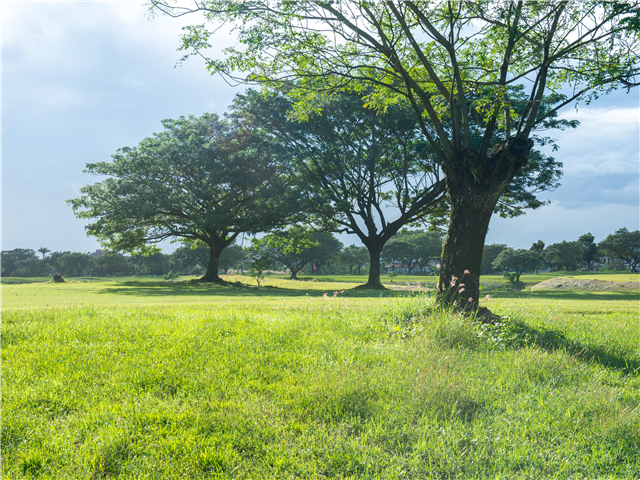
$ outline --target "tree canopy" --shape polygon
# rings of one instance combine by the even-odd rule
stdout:
[[[220,253],[243,232],[257,232],[286,223],[297,210],[296,190],[290,184],[287,164],[246,125],[236,121],[224,120],[213,114],[206,114],[200,117],[191,116],[162,121],[165,130],[145,139],[138,146],[119,149],[111,161],[88,164],[86,171],[91,174],[108,176],[106,180],[81,188],[81,197],[69,201],[77,217],[92,220],[86,228],[89,235],[97,237],[108,250],[147,254],[155,252],[154,245],[165,239],[178,239],[207,246],[211,252],[204,281],[219,281],[218,264]]]
[[[640,2],[577,2],[487,2],[465,1],[450,2],[410,1],[368,2],[275,2],[260,0],[243,2],[212,0],[195,1],[192,8],[159,0],[152,0],[152,8],[176,16],[199,10],[213,26],[201,25],[186,27],[181,46],[189,55],[203,55],[210,71],[240,82],[277,86],[296,80],[296,110],[301,118],[319,110],[319,101],[328,93],[343,90],[365,92],[368,106],[382,110],[402,102],[410,103],[425,139],[441,162],[451,209],[448,233],[443,252],[439,289],[443,300],[453,303],[451,280],[470,270],[466,282],[472,305],[477,305],[482,250],[491,215],[516,174],[528,166],[532,132],[551,122],[556,111],[577,101],[589,101],[615,88],[637,86]],[[207,50],[216,28],[223,22],[231,23],[239,39],[237,46],[226,49],[225,59],[207,58]],[[524,100],[512,96],[513,87],[524,87]]]
[[[306,191],[309,201],[303,206],[319,223],[334,231],[356,234],[370,252],[370,266],[367,287],[380,288],[380,253],[386,242],[408,223],[425,218],[436,210],[443,197],[444,185],[437,165],[433,163],[428,144],[421,138],[418,123],[410,109],[391,106],[384,115],[365,107],[359,94],[341,94],[328,98],[322,105],[322,115],[312,114],[306,122],[290,121],[287,116],[292,104],[282,95],[263,96],[253,90],[244,95],[237,95],[233,111],[251,122],[254,127],[270,133],[273,145],[281,145],[290,161],[300,189]]]

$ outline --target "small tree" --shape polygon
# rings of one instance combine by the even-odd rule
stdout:
[[[538,257],[535,253],[525,249],[520,249],[516,250],[508,248],[500,252],[500,253],[493,262],[493,267],[504,271],[508,275],[504,275],[512,282],[519,282],[521,274],[535,269],[538,261]]]
[[[265,271],[272,267],[274,260],[268,249],[259,244],[254,244],[250,250],[249,263],[251,271],[251,275],[256,281],[258,287],[260,287],[265,277]]]
[[[352,275],[354,267],[357,271],[357,274],[360,275],[362,267],[368,264],[369,257],[369,253],[365,247],[359,247],[354,245],[350,245],[342,250],[342,259],[349,269],[349,274]]]
[[[41,248],[37,250],[42,254],[42,258],[44,261],[45,255],[45,254],[50,252],[50,250],[49,249],[45,247],[41,247]]]

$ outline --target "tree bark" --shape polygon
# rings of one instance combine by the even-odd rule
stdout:
[[[479,282],[483,248],[490,219],[497,200],[469,192],[463,195],[458,192],[451,201],[451,218],[442,256],[438,290],[441,299],[444,303],[467,307],[468,302],[477,305],[479,297]]]
[[[210,253],[210,258],[206,273],[200,280],[204,282],[219,283],[225,283],[219,276],[219,259],[222,249],[213,244],[209,245]]]
[[[451,206],[451,213],[448,231],[443,250],[438,288],[438,296],[441,302],[468,310],[477,310],[480,293],[480,276],[483,250],[491,216],[500,197],[516,174],[526,163],[528,154],[533,145],[531,140],[514,139],[497,144],[483,160],[474,155],[478,152],[468,151],[456,161],[457,171],[445,172],[447,183],[447,191]],[[468,168],[469,164],[473,165],[475,172]]]
[[[377,242],[372,242],[365,245],[369,251],[370,259],[370,264],[368,280],[366,284],[360,286],[359,288],[368,289],[377,289],[381,290],[385,289],[380,280],[380,259],[382,250],[385,242],[381,241]]]

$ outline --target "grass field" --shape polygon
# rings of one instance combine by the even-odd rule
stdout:
[[[556,478],[561,479],[640,478],[640,329],[638,291],[596,292],[497,289],[485,304],[505,318],[499,326],[482,326],[467,318],[437,309],[428,293],[348,291],[355,284],[341,277],[294,282],[273,276],[264,288],[183,284],[141,278],[2,285],[2,478],[267,478],[404,478]],[[424,282],[416,277],[395,277],[394,284]],[[522,279],[529,286],[550,276]],[[501,279],[483,278],[487,285],[499,284]]]

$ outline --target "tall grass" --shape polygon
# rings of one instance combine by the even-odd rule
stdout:
[[[468,318],[434,308],[430,297],[359,300],[311,295],[307,298],[167,306],[89,306],[14,310],[3,313],[2,340],[2,426],[2,478],[630,478],[640,477],[640,354],[636,302],[625,302],[596,306],[592,302],[527,304],[521,300],[494,304],[492,308],[507,318],[498,326],[484,328]]]

